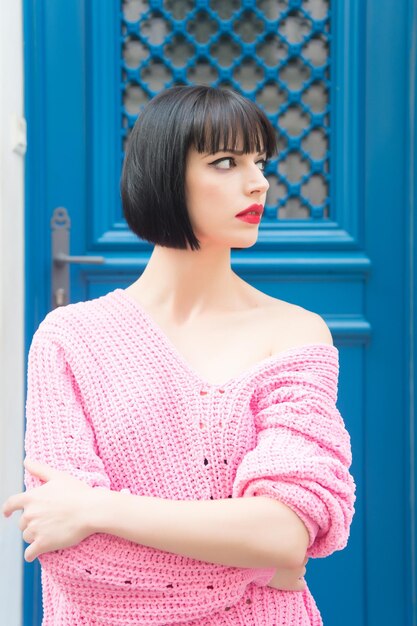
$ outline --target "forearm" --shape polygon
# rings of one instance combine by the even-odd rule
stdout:
[[[95,506],[90,528],[92,532],[108,533],[150,547],[212,563],[238,567],[294,567],[303,561],[308,541],[308,535],[303,523],[290,508],[278,501],[263,497],[255,497],[202,501],[179,501],[120,493],[100,489],[101,494]]]

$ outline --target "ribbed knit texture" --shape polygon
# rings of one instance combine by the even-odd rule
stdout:
[[[271,356],[221,385],[206,383],[189,365],[149,314],[124,290],[117,289],[100,298],[59,308],[48,314],[34,335],[29,356],[25,449],[27,456],[74,475],[90,485],[119,491],[126,488],[133,494],[177,500],[203,500],[260,495],[278,499],[291,507],[304,522],[310,535],[308,557],[324,557],[346,546],[354,510],[355,484],[349,470],[351,463],[350,438],[337,408],[338,350],[329,344],[308,344]],[[321,626],[323,620],[308,588],[302,592],[281,591],[267,586],[276,571],[271,568],[240,568],[212,564],[141,545],[103,533],[95,533],[74,547],[41,555],[44,626],[110,626],[187,624],[191,626]],[[25,471],[27,490],[42,483]]]

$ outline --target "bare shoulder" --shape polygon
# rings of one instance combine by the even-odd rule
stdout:
[[[271,354],[294,347],[298,347],[308,344],[326,344],[333,345],[333,338],[328,326],[321,316],[300,306],[276,299],[268,306],[268,317],[271,340]]]
[[[327,324],[321,316],[300,306],[271,296],[241,281],[252,307],[258,310],[260,316],[255,317],[258,330],[263,335],[265,342],[269,347],[270,355],[295,347],[299,347],[309,344],[326,344],[333,345],[333,339]]]

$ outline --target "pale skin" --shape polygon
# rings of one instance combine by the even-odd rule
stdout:
[[[202,248],[196,252],[156,246],[142,275],[128,288],[129,294],[145,308],[194,370],[209,384],[223,384],[259,361],[289,348],[310,343],[333,343],[330,331],[321,317],[302,308],[263,294],[237,276],[231,269],[230,249],[251,247],[256,241],[259,226],[236,219],[236,213],[255,203],[264,205],[269,184],[263,174],[265,154],[227,152],[203,155],[191,149],[187,158],[186,197],[192,226]],[[91,487],[69,475],[33,460],[25,459],[25,468],[44,482],[40,487],[10,496],[3,506],[3,514],[7,517],[17,510],[24,510],[18,523],[25,541],[30,544],[24,554],[26,561],[32,561],[43,553],[75,545],[93,533],[104,532],[144,545],[208,562],[239,567],[276,567],[276,573],[268,585],[281,590],[302,591],[307,587],[304,580],[308,534],[303,522],[289,507],[279,501],[264,497],[237,498],[205,501],[179,501],[139,496]],[[219,340],[213,345],[213,331]],[[218,345],[225,348],[219,354]]]

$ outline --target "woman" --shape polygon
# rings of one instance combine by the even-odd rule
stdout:
[[[319,315],[265,294],[243,281],[231,268],[230,249],[254,246],[269,184],[263,174],[266,161],[276,150],[274,129],[256,104],[231,91],[199,86],[170,88],[149,102],[139,117],[128,141],[121,184],[124,213],[132,232],[156,245],[144,272],[132,285],[89,301],[72,304],[50,312],[34,335],[29,356],[25,475],[26,492],[9,497],[3,508],[5,516],[23,508],[19,525],[29,546],[24,553],[28,562],[38,557],[42,566],[44,626],[70,624],[106,625],[147,624],[311,626],[322,624],[320,613],[303,578],[308,557],[324,557],[346,546],[354,510],[355,484],[349,470],[351,463],[350,439],[337,408],[338,353],[326,324]]]

